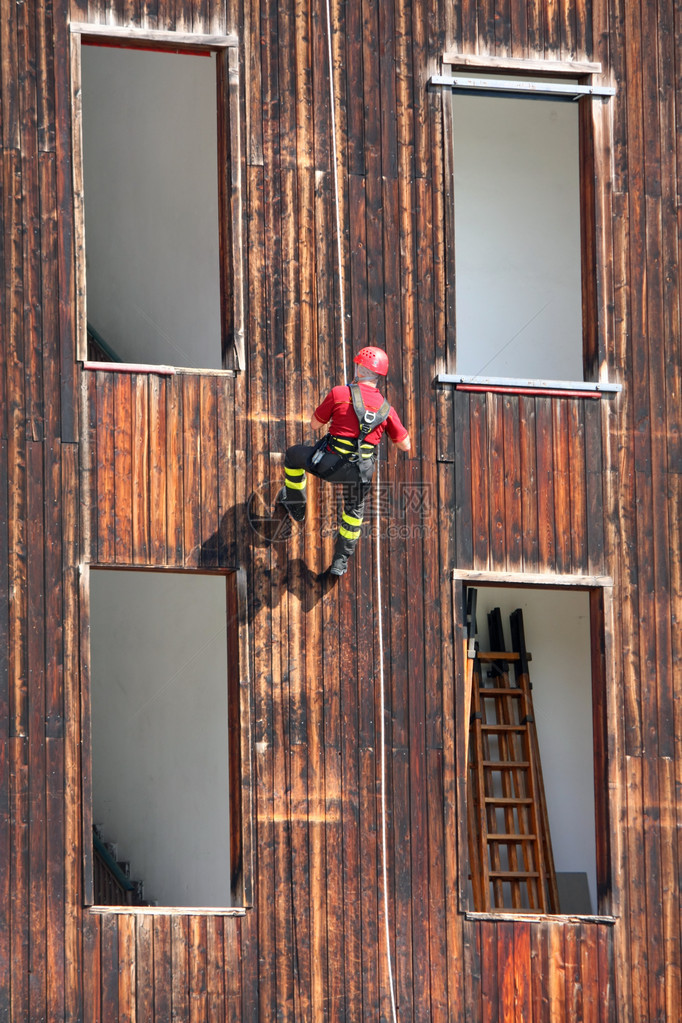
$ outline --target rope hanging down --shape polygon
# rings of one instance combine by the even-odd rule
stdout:
[[[376,495],[375,520],[377,611],[377,626],[380,688],[381,721],[380,728],[380,776],[381,810],[382,874],[386,953],[392,1017],[393,1023],[397,1023],[397,1012],[394,988],[389,921],[386,789],[385,685],[382,610],[382,588],[381,563],[379,463],[377,459],[375,491]],[[344,286],[342,255],[336,131],[331,19],[330,0],[326,0],[327,30],[330,93],[332,150],[337,252],[339,298],[344,382],[348,380],[347,367],[345,325]]]

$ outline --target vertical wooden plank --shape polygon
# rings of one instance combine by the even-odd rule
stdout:
[[[326,976],[326,968],[329,952],[324,924],[326,920],[326,882],[321,876],[324,860],[325,842],[325,807],[316,776],[320,769],[308,762],[319,759],[319,744],[313,741],[309,755],[300,742],[291,746],[289,760],[289,827],[291,862],[290,884],[294,890],[292,904],[291,927],[291,953],[293,969],[292,988],[294,1018],[314,1017],[320,1011],[324,1012],[325,994],[322,978]],[[309,879],[305,889],[295,884],[294,877],[299,870]],[[307,796],[308,782],[312,791],[309,803]]]
[[[378,956],[382,955],[385,963],[386,950],[384,937],[379,932],[378,901],[379,893],[377,842],[376,793],[376,765],[373,748],[360,748],[359,753],[360,825],[360,907],[362,940],[361,953],[362,1004],[384,1007],[384,999],[388,992],[380,992],[378,973]]]
[[[600,989],[599,978],[599,969],[597,947],[597,928],[593,925],[585,923],[580,926],[579,943],[579,964],[582,995],[582,1023],[597,1023],[599,1016],[599,1007],[604,997]]]
[[[167,531],[166,556],[168,565],[182,565],[184,560],[184,433],[182,383],[185,377],[175,375],[166,381],[166,452],[165,463],[167,504],[166,509]]]
[[[645,865],[644,884],[646,901],[647,967],[649,995],[649,1011],[651,1019],[665,1019],[665,987],[666,975],[664,923],[664,905],[665,897],[662,886],[662,865],[660,815],[660,808],[656,822],[645,809],[643,822],[644,840],[644,861]],[[659,769],[654,757],[642,757],[642,798],[644,808],[662,806],[659,784]]]
[[[505,542],[505,564],[509,571],[520,571],[522,567],[523,539],[523,522],[521,476],[520,429],[519,418],[519,399],[507,395],[501,398],[503,426],[504,448],[504,486]]]
[[[154,933],[154,922],[153,917],[144,915],[130,917],[134,927],[134,972],[135,984],[132,994],[134,998],[134,1018],[142,1023],[153,1020],[154,1016],[153,997],[155,984],[154,967],[154,949],[153,945]]]
[[[572,1023],[583,1023],[583,982],[581,977],[579,943],[580,931],[580,924],[570,923],[564,926],[564,947],[565,983],[566,1020]]]
[[[149,379],[147,375],[136,374],[131,377],[131,403],[133,420],[135,431],[131,463],[132,485],[132,505],[131,509],[132,531],[132,559],[134,564],[148,564],[150,547],[150,516],[149,459]]]
[[[201,457],[200,468],[201,496],[200,500],[201,516],[201,542],[200,563],[208,567],[217,567],[218,561],[219,522],[218,515],[218,474],[217,453],[218,437],[216,413],[216,395],[215,378],[205,376],[200,379],[200,389]]]
[[[513,925],[514,933],[514,1000],[515,1008],[514,1015],[509,1017],[516,1023],[532,1023],[533,1019],[531,1003],[531,977],[534,968],[531,957],[531,929],[533,925],[516,921]]]
[[[188,930],[188,917],[173,914],[171,921],[171,1019],[184,1020],[190,1020],[189,987],[190,981],[188,957],[189,953]]]
[[[64,444],[62,448],[62,520],[63,524],[62,573],[64,608],[64,865],[65,876],[64,895],[66,908],[65,921],[65,1016],[75,1018],[81,1011],[82,989],[82,951],[83,861],[82,828],[85,819],[81,802],[82,764],[82,729],[79,686],[81,670],[81,639],[80,630],[78,534],[79,514],[78,450],[76,444]]]
[[[171,1009],[172,974],[171,953],[171,917],[167,915],[153,916],[153,1004],[150,1018],[155,1021],[172,1020]]]
[[[539,570],[554,571],[556,560],[554,489],[553,480],[554,465],[553,460],[552,399],[544,398],[536,398],[536,447],[537,469],[538,527],[538,542]]]
[[[412,602],[406,592],[405,598],[408,645],[407,671],[409,727],[409,788],[412,794],[410,801],[410,836],[423,835],[425,840],[410,843],[412,876],[409,895],[410,911],[412,915],[412,974],[415,988],[410,998],[420,1000],[419,991],[429,991],[429,919],[427,909],[429,905],[428,870],[428,805],[426,776],[427,736],[426,684],[423,642],[416,641],[416,637],[424,634],[424,596],[420,602]],[[418,463],[411,460],[404,464],[406,493],[405,524],[409,538],[406,550],[407,578],[424,578],[426,570],[423,548],[419,535],[419,507],[409,497],[419,493],[419,485],[423,480]],[[415,914],[412,908],[414,904],[424,906],[424,912]],[[401,854],[396,849],[396,858]]]
[[[568,573],[571,569],[571,524],[570,511],[571,503],[569,462],[567,404],[569,399],[554,399],[552,403],[552,436],[553,448],[552,452],[553,466],[552,478],[553,486],[555,544],[555,570],[560,573]]]
[[[284,646],[287,633],[287,600],[276,592],[281,581],[276,578],[270,581],[272,618],[271,622],[273,729],[273,780],[274,893],[275,936],[277,961],[276,994],[277,1004],[286,1016],[295,1014],[294,934],[293,907],[291,897],[291,888],[293,881],[290,761],[291,755],[289,709],[289,671]],[[309,888],[308,899],[313,895]]]
[[[46,739],[46,756],[47,790],[46,796],[47,834],[46,848],[47,862],[46,888],[49,893],[46,910],[47,959],[46,970],[47,1000],[47,1020],[51,1023],[64,1018],[65,1012],[65,885],[63,855],[64,843],[64,762],[63,741],[61,737],[53,738],[48,735]],[[84,930],[84,943],[88,938],[88,931]]]
[[[241,940],[242,922],[236,918],[224,918],[224,975],[226,1006],[225,1019],[226,1023],[240,1023],[243,1018],[241,1007],[242,1003],[242,989],[240,973],[240,965],[243,961]]]
[[[10,666],[9,655],[10,614],[9,555],[8,491],[7,482],[7,457],[8,447],[6,439],[0,439],[0,740],[6,740],[9,735],[9,720],[10,692],[9,671]]]
[[[519,397],[519,433],[522,518],[522,561],[524,570],[530,572],[537,571],[539,567],[538,497],[537,484],[536,410],[535,399],[528,397]]]
[[[102,1003],[102,966],[104,960],[100,938],[101,934],[101,917],[97,914],[85,914],[83,924],[83,966],[84,972],[83,995],[83,1019],[106,1020]],[[52,999],[51,1003],[56,1009],[58,1002]],[[54,1020],[61,1018],[55,1011]]]
[[[498,967],[498,933],[497,924],[483,919],[479,924],[480,935],[481,975],[481,1003],[482,1007],[481,1016],[482,1023],[497,1023],[501,1018],[500,992],[501,986],[499,982]]]
[[[36,9],[36,50],[38,94],[37,99],[38,148],[40,152],[54,152],[55,144],[54,79],[54,56],[52,44],[53,32],[52,20],[53,16],[51,0],[47,0]]]
[[[154,374],[149,381],[149,496],[150,518],[150,547],[149,552],[150,562],[155,565],[165,565],[167,560],[168,535],[167,530],[167,470],[166,451],[167,443],[166,420],[167,398],[167,379]]]
[[[55,95],[57,174],[58,244],[60,377],[61,383],[61,434],[63,442],[75,442],[78,438],[77,407],[77,379],[75,341],[74,218],[73,202],[71,110],[70,81],[70,51],[68,37],[68,0],[54,0],[53,7],[54,14],[53,21],[55,64]]]
[[[446,940],[447,917],[446,902],[447,885],[443,852],[447,845],[452,843],[453,833],[445,830],[442,809],[444,801],[443,772],[443,750],[428,750],[426,762],[426,780],[427,784],[426,803],[429,809],[428,824],[429,884],[428,888],[429,910],[429,941],[428,956],[430,1001],[433,1023],[444,1023],[448,1018],[448,997],[450,987],[454,985],[444,965],[449,962]],[[418,1010],[423,1003],[419,997]]]
[[[586,481],[585,498],[586,568],[588,574],[604,574],[605,531],[605,520],[604,475],[606,467],[602,447],[601,425],[602,417],[601,402],[584,402],[584,460]]]
[[[605,1023],[615,1023],[617,1017],[616,1008],[613,946],[611,930],[599,929],[597,936],[599,973],[599,989],[602,995],[600,1002],[600,1022]],[[618,980],[622,984],[622,973]]]
[[[23,271],[24,283],[23,336],[32,341],[26,345],[24,354],[26,434],[29,439],[40,440],[43,436],[44,406],[43,402],[42,321],[41,296],[39,171],[37,129],[37,102],[34,11],[26,7],[17,7],[17,35],[19,63],[21,67],[19,104],[21,125],[21,170],[23,199],[22,218]]]
[[[114,483],[114,521],[115,543],[114,560],[118,563],[126,565],[131,563],[133,547],[132,525],[133,511],[132,471],[133,459],[139,443],[137,414],[133,415],[131,377],[129,373],[113,373],[114,449],[113,453]]]
[[[97,416],[97,374],[88,371],[81,376],[81,419],[83,423],[83,433],[80,450],[81,506],[81,531],[83,560],[89,562],[98,562],[98,527],[99,505],[98,491],[97,438],[98,423]]]
[[[102,986],[101,999],[102,1023],[118,1023],[119,1017],[119,952],[118,929],[119,916],[115,914],[106,914],[101,917],[101,980]]]
[[[504,433],[504,420],[502,412],[502,395],[488,393],[486,399],[488,447],[487,469],[489,477],[488,487],[490,508],[489,530],[490,568],[502,572],[506,566],[505,533],[505,461],[506,451]],[[481,473],[485,471],[485,461],[481,461],[480,466]]]
[[[17,31],[17,13],[15,9],[13,15],[8,10],[2,34],[0,36],[0,64],[1,70],[0,83],[2,139],[3,150],[18,150],[21,144],[20,131],[19,88],[19,65]]]
[[[47,540],[43,554],[45,565],[45,613],[49,637],[46,649],[45,682],[45,731],[47,736],[58,737],[63,736],[63,599],[61,579],[62,549],[61,464],[61,446],[56,440],[44,445],[45,503],[45,536]]]
[[[549,993],[549,924],[545,920],[535,925],[531,931],[531,959],[532,965],[531,982],[532,1019],[538,1021],[551,1019]]]
[[[9,817],[11,824],[11,838],[9,862],[9,873],[11,878],[10,907],[10,923],[12,972],[10,986],[10,1019],[29,1019],[29,1004],[30,948],[29,915],[30,883],[29,860],[29,789],[28,766],[28,739],[24,737],[11,737],[9,741]]]
[[[207,932],[206,973],[207,1000],[206,1017],[208,1023],[222,1023],[226,1018],[225,990],[225,972],[223,919],[219,917],[213,916],[206,919]]]
[[[515,1013],[515,964],[514,923],[510,921],[501,921],[496,925],[497,965],[497,970],[499,994],[499,1019],[513,1021]]]
[[[544,7],[544,16],[543,20],[544,24],[544,54],[546,59],[560,59],[561,51],[560,0],[546,0]]]
[[[119,1017],[120,1023],[136,1023],[137,1017],[135,1002],[135,990],[137,986],[137,962],[135,952],[135,918],[131,915],[121,915],[119,919]]]
[[[570,527],[571,547],[570,562],[573,573],[588,574],[587,516],[587,507],[586,502],[588,465],[585,453],[585,435],[584,420],[585,406],[591,402],[575,400],[567,404],[568,456],[568,482],[570,505]],[[603,509],[599,508],[596,512],[603,520]]]
[[[184,565],[189,566],[197,566],[200,562],[201,534],[201,446],[199,378],[187,375],[182,377],[183,411],[183,505]]]
[[[494,21],[495,27],[495,54],[498,56],[508,56],[510,51],[512,27],[511,20],[511,5],[510,0],[496,0]]]
[[[522,0],[511,0],[510,7],[511,35],[511,56],[518,58],[529,56],[528,43],[528,20],[527,3]]]
[[[470,398],[471,444],[471,474],[472,478],[471,495],[474,548],[473,568],[485,570],[490,568],[490,502],[488,464],[488,445],[486,411],[486,395],[472,394]]]
[[[115,503],[114,499],[115,485],[114,468],[115,464],[114,427],[114,398],[112,374],[97,372],[96,376],[97,402],[96,463],[96,490],[98,510],[97,538],[98,540],[97,559],[100,564],[115,563],[115,534],[114,515]]]
[[[90,566],[83,566],[79,576],[80,644],[81,668],[80,689],[81,739],[82,762],[84,769],[82,773],[82,796],[83,800],[82,815],[83,878],[84,901],[87,906],[94,902],[93,871],[92,768],[91,692],[90,621]]]
[[[631,1010],[635,1019],[650,1019],[648,971],[648,956],[649,948],[646,930],[647,918],[646,895],[647,881],[647,869],[645,861],[642,757],[626,757],[627,839],[628,891],[628,927],[631,951]]]
[[[464,969],[464,1002],[466,1009],[466,1017],[467,1023],[483,1019],[482,1002],[482,975],[481,944],[481,931],[479,922],[464,921],[463,925]]]
[[[395,919],[391,929],[395,934],[395,966],[394,975],[396,1000],[407,1014],[414,1015],[413,972],[417,951],[414,944],[412,908],[410,896],[413,881],[412,868],[415,859],[413,845],[409,803],[407,799],[396,799],[392,813],[394,842],[395,904]],[[410,789],[410,758],[407,750],[399,749],[392,752],[392,790],[396,793],[407,793]],[[424,981],[423,975],[418,975],[416,986],[419,990]],[[380,922],[383,937],[385,927],[382,912]],[[381,955],[385,957],[385,941],[382,941]],[[381,828],[381,819],[377,825]]]
[[[473,519],[474,499],[474,482],[478,488],[478,473],[474,477],[473,460],[473,452],[469,395],[465,392],[455,391],[453,397],[453,420],[452,429],[454,437],[452,454],[454,479],[454,495],[455,563],[457,567],[472,567],[474,562],[474,523]],[[444,531],[448,524],[442,520],[451,499],[450,494],[442,490],[442,482],[439,487],[439,509]],[[451,474],[447,469],[441,467],[440,480],[448,479]]]
[[[219,382],[217,390],[217,454],[219,535],[218,540],[218,561],[221,566],[232,566],[236,564],[237,519],[237,478],[238,470],[236,454],[235,420],[236,416],[235,403],[235,380],[227,379]]]
[[[45,691],[45,662],[44,507],[43,460],[42,444],[29,441],[27,448],[27,605],[28,617],[26,625],[28,634],[27,666],[28,670],[28,758],[29,856],[29,931],[30,935],[29,986],[29,1018],[44,1016],[46,1009],[46,968],[47,964],[46,899],[47,864],[46,859],[46,808]]]
[[[207,922],[205,917],[193,915],[189,917],[189,934],[188,941],[189,963],[188,989],[189,997],[189,1023],[204,1023],[207,1017],[206,957],[207,929]]]
[[[10,735],[25,735],[27,728],[27,639],[25,627],[27,610],[26,561],[26,457],[24,347],[22,324],[25,293],[21,227],[22,219],[22,186],[19,153],[4,154],[5,189],[11,200],[7,219],[8,257],[6,316],[8,323],[5,338],[7,361],[6,386],[13,400],[7,402],[7,428],[8,540],[9,592],[13,595],[9,607],[9,697]]]
[[[332,601],[323,601],[322,633],[325,645],[325,654],[329,649],[329,662],[338,666],[332,678],[339,688],[341,775],[343,839],[342,880],[344,894],[343,911],[344,990],[347,1013],[352,1006],[360,1004],[362,996],[362,912],[353,912],[351,906],[361,906],[359,763],[358,733],[359,721],[357,688],[349,684],[348,667],[342,654],[345,629],[337,629]],[[326,636],[334,636],[328,648]]]

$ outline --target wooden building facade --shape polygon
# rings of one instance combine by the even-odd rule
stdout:
[[[681,5],[647,0],[421,0],[330,0],[234,0],[0,0],[3,251],[0,294],[3,342],[0,366],[0,1018],[4,1020],[179,1021],[676,1021],[682,1016],[680,902],[682,575],[682,446],[679,249],[682,169]],[[232,907],[206,910],[93,906],[89,585],[99,566],[224,574],[228,617]],[[212,51],[217,62],[222,371],[94,365],[87,356],[80,99],[80,47],[102,40],[123,46]],[[616,91],[580,100],[584,380],[623,385],[612,396],[503,388],[466,392],[442,377],[456,370],[451,90],[430,80],[474,67],[478,72],[555,76]],[[480,913],[467,902],[465,585],[509,585],[576,589],[588,594],[592,661],[597,903],[592,914]],[[387,390],[414,438],[408,458],[391,451],[380,463],[380,481],[390,492],[377,559],[376,537],[364,536],[350,571],[332,588],[322,577],[334,544],[315,518],[283,543],[266,520],[287,445],[307,438],[306,420],[358,346],[384,346],[391,360]],[[323,490],[312,481],[310,506],[323,507]]]

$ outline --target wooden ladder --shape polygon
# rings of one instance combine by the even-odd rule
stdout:
[[[476,638],[476,590],[468,590],[468,657],[473,659],[469,753],[469,776],[468,817],[472,884],[475,910],[544,913],[559,913],[559,904],[528,669],[531,656],[526,650],[522,611],[517,609],[510,616],[512,651],[506,651],[500,609],[496,608],[488,614],[491,652],[480,652]],[[514,680],[509,677],[510,663],[514,668]]]

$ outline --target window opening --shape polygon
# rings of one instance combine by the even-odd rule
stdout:
[[[479,86],[496,84],[488,76],[477,84],[477,76],[467,76],[470,90],[452,90],[455,244],[456,372],[477,378],[506,377],[553,381],[583,379],[583,340],[581,264],[581,215],[579,149],[579,105],[573,102],[556,102],[539,94],[542,82],[507,81],[499,84],[536,90],[523,97],[507,93],[493,95]],[[551,82],[551,88],[575,88],[569,84]]]
[[[240,737],[228,733],[230,695],[240,685],[227,666],[234,661],[228,649],[233,637],[228,632],[226,578],[220,575],[104,569],[90,571],[91,700],[93,821],[95,825],[95,904],[138,903],[177,907],[228,907],[232,906],[230,849],[240,825],[238,807],[230,806],[230,777],[235,758],[229,754]],[[115,874],[120,860],[130,864],[123,876],[144,886],[133,893]],[[104,873],[104,885],[119,882],[109,896],[97,873]]]
[[[88,357],[99,360],[151,365],[165,365],[219,370],[223,368],[218,169],[217,57],[214,52],[179,53],[126,47],[119,39],[114,46],[90,45],[84,39],[81,54],[83,175],[88,340]]]
[[[603,723],[599,717],[604,700],[593,700],[593,692],[605,682],[595,670],[594,648],[602,638],[591,633],[595,629],[591,606],[597,595],[584,590],[475,585],[477,640],[480,651],[498,651],[499,639],[488,633],[489,618],[499,608],[507,652],[515,647],[509,621],[520,609],[530,658],[529,669],[534,723],[558,893],[558,907],[547,894],[546,907],[541,908],[522,874],[535,869],[528,840],[483,843],[475,822],[477,813],[484,813],[491,834],[531,835],[529,802],[523,769],[509,768],[509,761],[525,762],[523,729],[489,730],[475,768],[479,775],[488,771],[492,800],[489,805],[478,806],[479,785],[471,769],[466,771],[467,842],[469,866],[463,878],[464,904],[468,910],[481,909],[481,889],[485,867],[501,876],[497,884],[499,902],[492,895],[490,912],[555,912],[588,915],[604,912],[605,880],[608,870],[595,829],[606,830],[605,807],[595,796],[595,781],[604,771]],[[475,730],[483,722],[513,725],[519,713],[511,698],[480,695],[472,695],[463,737],[470,763]],[[492,676],[500,666],[500,658],[492,662],[481,656],[481,690],[500,687]],[[462,585],[462,617],[464,623],[473,588]],[[514,663],[508,662],[510,687],[516,686]],[[521,879],[514,890],[511,875]]]

